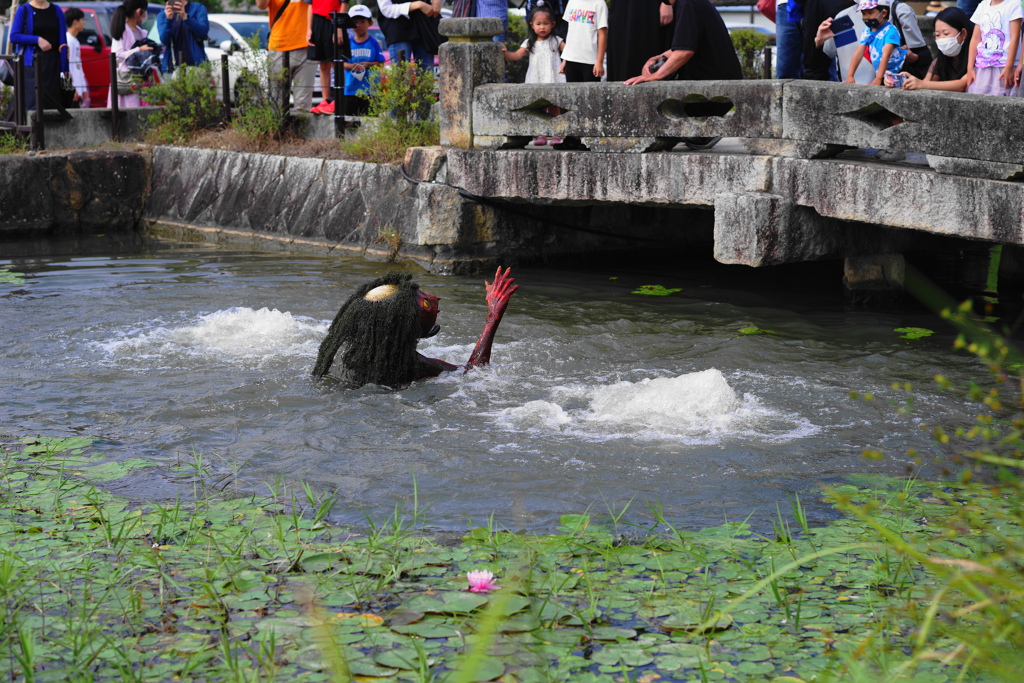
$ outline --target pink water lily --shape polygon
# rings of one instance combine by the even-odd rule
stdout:
[[[484,570],[478,570],[476,571],[471,571],[467,573],[467,578],[469,582],[469,591],[479,593],[498,589],[499,587],[495,582],[494,576],[492,572]]]

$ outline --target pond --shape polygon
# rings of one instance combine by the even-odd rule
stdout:
[[[459,530],[488,521],[513,530],[552,529],[564,513],[624,513],[622,522],[650,523],[652,504],[685,528],[747,519],[762,529],[795,492],[817,522],[832,515],[816,494],[820,485],[872,473],[903,475],[914,468],[910,449],[925,459],[924,476],[937,475],[949,454],[938,454],[926,425],[967,423],[977,411],[960,396],[940,391],[931,379],[939,372],[960,380],[985,376],[973,358],[953,351],[949,329],[926,339],[902,340],[894,327],[941,327],[934,315],[846,312],[842,305],[839,265],[757,270],[708,264],[594,266],[588,270],[513,269],[520,287],[499,330],[490,368],[423,381],[397,392],[369,386],[354,391],[309,375],[320,342],[340,303],[360,284],[390,267],[354,258],[256,252],[227,247],[157,243],[98,256],[15,258],[0,263],[25,274],[23,283],[0,283],[0,319],[5,341],[0,378],[4,391],[0,427],[14,434],[90,435],[111,458],[145,457],[165,464],[199,454],[253,487],[280,480],[339,494],[331,518],[342,524],[386,517],[399,505],[411,509],[414,495],[434,528]],[[420,287],[441,297],[440,334],[420,344],[423,353],[459,364],[467,359],[484,320],[483,277],[445,277],[416,272]],[[172,478],[143,472],[123,485],[124,493],[150,499],[173,497],[182,491]],[[906,395],[892,383],[914,385],[914,412],[898,414]],[[666,297],[634,294],[642,284],[681,290]],[[884,450],[890,457],[872,462],[861,455],[865,448]],[[873,402],[850,396],[851,392],[873,392]]]

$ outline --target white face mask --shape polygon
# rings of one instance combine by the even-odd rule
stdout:
[[[957,36],[952,37],[936,39],[936,44],[939,50],[945,55],[949,57],[954,57],[958,55],[962,48],[963,44],[959,42]]]

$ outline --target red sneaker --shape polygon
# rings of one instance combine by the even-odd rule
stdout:
[[[335,112],[335,105],[334,101],[328,102],[324,101],[318,108],[318,110],[316,113],[324,115],[333,115]]]
[[[322,114],[321,109],[325,103],[323,100],[320,104],[316,105],[308,111],[312,114]]]

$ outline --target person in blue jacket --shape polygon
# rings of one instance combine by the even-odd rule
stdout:
[[[31,0],[26,4],[20,5],[15,13],[11,28],[10,41],[15,47],[16,53],[24,56],[26,94],[25,95],[26,110],[36,109],[35,94],[34,63],[38,58],[41,71],[40,81],[43,100],[42,109],[59,109],[64,116],[69,116],[63,106],[61,74],[70,72],[64,13],[57,5],[46,0]]]
[[[207,9],[201,3],[184,0],[167,0],[163,12],[157,15],[157,28],[161,42],[165,47],[162,58],[164,73],[171,73],[177,65],[193,66],[208,61],[204,47],[204,43],[209,33],[209,22]]]

